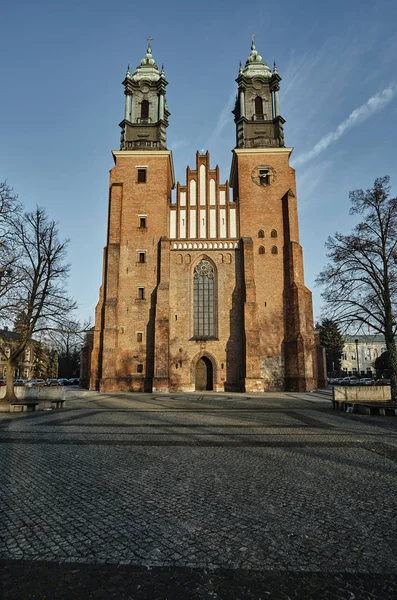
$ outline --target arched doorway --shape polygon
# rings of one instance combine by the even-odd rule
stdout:
[[[203,356],[196,362],[195,373],[195,388],[197,391],[208,390],[213,390],[213,368],[211,360],[204,356]]]

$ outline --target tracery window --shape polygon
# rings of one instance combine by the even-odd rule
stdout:
[[[202,259],[195,267],[193,272],[194,286],[194,337],[199,338],[213,338],[216,336],[215,317],[215,295],[214,291],[215,277],[214,267],[208,260]]]

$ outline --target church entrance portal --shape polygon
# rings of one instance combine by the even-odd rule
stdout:
[[[198,361],[196,364],[195,373],[195,387],[196,391],[207,390],[213,390],[213,368],[212,363],[207,357],[203,356]]]

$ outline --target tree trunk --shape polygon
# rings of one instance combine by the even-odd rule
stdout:
[[[14,365],[9,358],[6,362],[6,394],[4,400],[6,403],[16,402],[17,400],[14,389]]]
[[[392,402],[397,402],[397,350],[394,338],[394,337],[389,341],[386,337],[386,346],[389,352],[390,366],[391,393],[391,398]]]

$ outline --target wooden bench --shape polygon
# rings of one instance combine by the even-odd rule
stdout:
[[[349,413],[358,413],[368,415],[395,416],[397,416],[397,405],[390,405],[390,403],[379,403],[343,401],[337,400],[333,400],[333,409]]]

